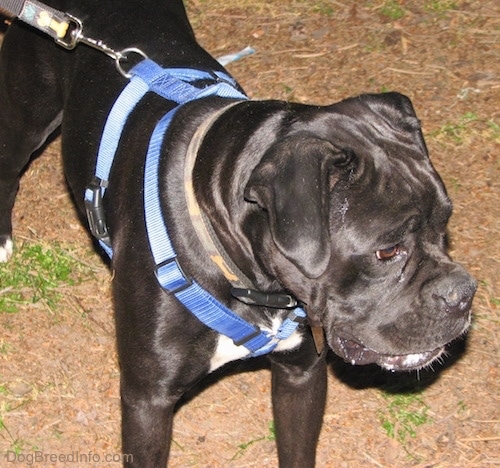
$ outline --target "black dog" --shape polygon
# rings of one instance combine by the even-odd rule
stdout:
[[[4,38],[0,61],[0,258],[5,262],[12,253],[11,212],[21,172],[33,152],[61,125],[65,174],[80,210],[89,212],[93,230],[112,247],[113,284],[121,375],[123,453],[134,455],[131,465],[145,467],[166,465],[174,407],[181,396],[207,374],[227,362],[268,351],[272,367],[272,392],[280,465],[286,467],[312,467],[324,409],[327,376],[323,338],[333,351],[352,364],[377,363],[390,371],[424,368],[442,354],[445,345],[469,329],[475,281],[446,254],[446,227],[452,208],[442,182],[430,163],[419,124],[409,99],[399,94],[364,95],[321,108],[278,101],[247,101],[219,64],[197,45],[181,1],[51,1],[51,6],[68,12],[83,21],[86,36],[97,38],[117,51],[135,46],[163,68],[195,68],[202,73],[190,83],[197,89],[230,89],[229,98],[217,94],[189,100],[174,113],[160,151],[158,190],[162,212],[177,258],[161,263],[152,255],[145,219],[144,184],[145,160],[153,128],[176,103],[153,92],[146,93],[125,121],[108,184],[95,179],[96,156],[108,113],[129,80],[116,70],[112,58],[83,44],[70,51],[54,45],[50,38],[15,20]],[[242,319],[252,332],[238,340],[213,330],[188,310],[179,297],[194,285]],[[162,270],[173,266],[175,272],[185,271],[179,287],[161,287]],[[102,204],[95,197],[83,202],[86,190],[99,197],[106,188]],[[291,329],[280,336],[282,324]]]

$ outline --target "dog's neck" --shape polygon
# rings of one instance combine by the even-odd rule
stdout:
[[[196,199],[193,183],[193,170],[198,152],[205,136],[219,117],[232,107],[240,103],[239,102],[233,102],[210,114],[210,116],[203,121],[194,134],[190,142],[187,150],[184,168],[184,184],[186,200],[189,214],[191,222],[200,241],[213,263],[219,268],[227,280],[235,287],[250,288],[252,283],[239,269],[231,259],[217,237],[209,221],[203,213]]]
[[[293,296],[283,293],[263,293],[256,290],[252,282],[233,261],[218,238],[209,219],[204,214],[196,199],[193,182],[193,171],[197,155],[204,138],[217,120],[227,111],[241,102],[237,101],[229,104],[210,114],[200,125],[192,137],[187,149],[184,168],[184,184],[186,200],[191,221],[199,240],[211,260],[218,268],[231,285],[231,293],[237,299],[249,305],[257,305],[278,308],[293,308],[298,306],[298,302]]]

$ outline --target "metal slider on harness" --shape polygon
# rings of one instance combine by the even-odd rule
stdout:
[[[108,182],[95,177],[92,182],[87,188],[87,191],[92,195],[85,197],[85,205],[89,228],[93,236],[97,238],[100,241],[109,246],[111,245],[108,228],[106,223],[101,188],[106,188]]]
[[[236,346],[240,346],[243,345],[261,334],[261,329],[255,326],[254,331],[252,332],[248,335],[238,340],[233,340],[233,342]]]
[[[303,310],[295,308],[288,314],[287,319],[291,321],[295,322],[299,324],[306,322],[307,318],[307,316]]]
[[[155,273],[160,284],[167,294],[174,294],[179,293],[188,288],[192,285],[192,281],[183,271],[178,261],[177,257],[173,257],[157,265]]]

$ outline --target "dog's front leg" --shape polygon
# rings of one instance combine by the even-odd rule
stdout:
[[[326,398],[327,386],[327,370],[324,356],[317,356],[313,343],[307,342],[299,350],[289,355],[272,355],[272,388],[273,410],[280,468],[306,468],[315,466],[315,457],[317,443],[322,424]]]
[[[148,397],[144,398],[144,394],[136,395],[127,391],[126,386],[122,383],[122,443],[123,463],[125,467],[155,468],[166,466],[169,452],[172,432],[172,425],[175,402],[163,401],[155,401]]]

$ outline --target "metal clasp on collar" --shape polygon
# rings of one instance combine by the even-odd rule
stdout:
[[[157,266],[155,273],[160,284],[167,294],[174,294],[179,293],[188,288],[192,285],[192,280],[185,274],[180,265],[176,256],[175,257],[168,259]]]

